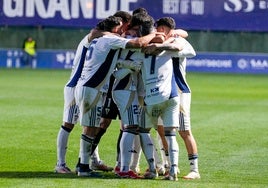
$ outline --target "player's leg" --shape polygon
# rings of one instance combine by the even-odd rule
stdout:
[[[99,155],[98,149],[98,145],[102,137],[106,131],[106,130],[109,126],[112,120],[113,119],[101,118],[100,122],[100,126],[101,127],[97,128],[97,133],[94,140],[92,145],[91,156],[91,169],[95,170],[106,171],[112,171],[113,169],[113,167],[110,167],[105,164],[104,163],[100,158]]]
[[[175,97],[165,102],[166,104],[166,108],[161,112],[163,112],[161,116],[161,117],[163,121],[164,128],[166,140],[168,144],[168,150],[170,161],[170,168],[169,175],[166,176],[165,179],[170,180],[177,181],[178,168],[179,158],[179,148],[178,143],[176,137],[177,129],[179,122],[178,114],[179,112],[179,106],[180,100],[179,102],[179,97]]]
[[[114,169],[113,168],[106,165],[103,162],[98,156],[98,150],[96,151],[95,149],[98,145],[102,137],[103,136],[110,125],[112,121],[112,120],[116,120],[117,116],[118,118],[119,113],[118,109],[112,98],[111,94],[108,93],[108,94],[104,96],[104,100],[101,115],[100,126],[97,131],[92,148],[91,163],[91,168],[95,170],[107,171],[111,171]]]
[[[80,162],[78,170],[78,176],[97,176],[90,167],[89,164],[90,155],[92,151],[92,147],[95,137],[96,132],[96,128],[99,127],[99,122],[101,117],[102,101],[101,93],[97,90],[93,88],[86,87],[80,86],[82,87],[77,87],[75,91],[75,97],[77,102],[79,106],[80,114],[80,124],[82,125],[83,129],[83,130],[80,141],[80,149],[79,154],[80,158]]]
[[[58,173],[71,173],[71,171],[69,167],[67,166],[66,161],[66,156],[68,141],[69,135],[72,130],[74,126],[73,124],[69,124],[66,122],[64,122],[64,123],[61,127],[58,133],[57,140],[57,162],[55,168],[55,172]]]
[[[158,145],[162,146],[160,148],[162,152],[164,155],[163,154],[162,159],[164,163],[165,165],[166,163],[165,155],[166,156],[168,156],[168,146],[167,142],[165,138],[164,131],[164,126],[159,124],[157,127],[157,133],[159,140],[160,144]]]
[[[134,150],[133,146],[134,140],[137,134],[137,130],[135,127],[131,126],[125,126],[123,132],[122,137],[120,143],[120,157],[121,163],[120,172],[117,174],[121,177],[134,178],[139,177],[136,175],[130,173],[134,171],[132,171],[130,170],[130,166],[132,158],[132,155]],[[133,177],[131,176],[134,175]]]
[[[80,162],[78,170],[78,176],[95,176],[95,172],[94,174],[93,171],[90,167],[89,163],[90,157],[91,149],[94,139],[94,134],[92,134],[90,133],[95,131],[95,128],[93,127],[83,126],[83,130],[80,141],[80,149],[79,154],[80,158]]]
[[[170,166],[169,174],[167,175],[165,179],[177,181],[178,167],[179,151],[179,147],[176,138],[176,129],[169,128],[165,128],[165,137],[166,137],[169,148]]]
[[[130,169],[130,165],[134,149],[133,147],[135,136],[138,135],[137,128],[138,130],[138,123],[139,107],[138,102],[135,91],[120,90],[116,90],[118,91],[113,91],[113,94],[114,100],[118,107],[123,125],[123,131],[122,136],[120,142],[120,156],[121,164],[120,171],[117,175],[123,178],[135,178],[133,179],[140,178],[140,177],[132,171]],[[125,99],[127,100],[121,100],[123,99],[121,98]]]
[[[121,160],[120,153],[121,153],[120,148],[120,144],[123,133],[123,127],[122,120],[120,126],[120,130],[117,140],[117,149],[116,160],[116,164],[114,170],[114,172],[117,176],[120,171],[121,164]]]
[[[70,173],[71,171],[68,167],[66,163],[66,155],[69,136],[70,133],[77,122],[79,114],[78,106],[76,105],[74,95],[74,88],[65,86],[64,89],[64,101],[63,120],[63,124],[60,129],[57,136],[57,163],[55,168],[55,172],[58,173]]]
[[[103,136],[110,125],[112,121],[112,120],[116,120],[117,116],[119,115],[119,111],[116,104],[115,104],[113,99],[111,95],[112,94],[108,94],[104,96],[104,100],[102,108],[101,115],[100,125],[98,129],[97,128],[97,133],[95,138],[94,143],[92,150],[93,152],[95,148],[99,143],[100,141],[102,136]]]
[[[131,162],[130,167],[131,170],[138,174],[140,173],[140,168],[139,164],[140,160],[141,152],[142,151],[140,141],[140,136],[138,135],[136,135],[134,139],[133,151],[132,158]]]
[[[98,146],[97,146],[94,151],[92,155],[91,156],[91,164],[90,166],[92,170],[98,170],[108,172],[108,171],[112,171],[113,169],[113,167],[110,167],[105,164],[103,160],[102,161],[99,155],[98,148]]]
[[[168,145],[165,136],[165,134],[162,120],[159,118],[161,121],[160,123],[158,119],[157,134],[158,144],[160,149],[161,161],[161,163],[157,168],[159,175],[164,175],[168,174],[170,166],[168,149]]]
[[[191,130],[190,115],[191,95],[191,93],[183,93],[179,96],[181,96],[180,110],[180,114],[179,116],[180,122],[179,133],[183,140],[185,144],[187,150],[190,167],[190,173],[182,178],[186,179],[199,179],[200,177],[198,166],[198,151],[196,142]]]
[[[144,178],[149,179],[153,179],[157,177],[158,175],[156,168],[155,155],[155,148],[150,132],[151,128],[153,128],[157,123],[158,116],[152,116],[154,108],[153,106],[145,106],[143,107],[142,107],[140,116],[139,131],[141,143],[142,150],[144,154],[148,164],[148,169],[146,173],[145,171]]]
[[[200,179],[200,176],[198,166],[198,154],[196,142],[193,135],[192,134],[190,130],[186,130],[188,131],[179,131],[179,133],[183,140],[185,144],[187,150],[189,163],[190,165],[190,171],[188,175],[182,177],[185,179]]]

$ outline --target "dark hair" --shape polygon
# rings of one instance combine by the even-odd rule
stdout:
[[[140,13],[147,15],[148,13],[148,12],[145,8],[141,7],[140,7],[136,9],[135,9],[132,14],[133,15]]]
[[[105,20],[102,20],[98,22],[96,26],[96,29],[100,30],[104,30],[105,28]]]
[[[114,27],[120,25],[122,21],[122,18],[114,16],[109,16],[108,18],[104,19],[104,29],[102,30],[107,31],[111,32]]]
[[[130,16],[132,15],[125,11],[117,11],[113,16],[119,17],[122,18],[122,22],[125,23],[131,22],[130,21],[132,16]]]
[[[144,23],[145,22],[152,22],[153,25],[154,21],[152,17],[147,14],[146,15],[142,13],[136,13],[136,14],[132,16],[131,22],[130,24],[130,28],[133,27],[138,26]]]
[[[144,36],[150,34],[154,29],[154,19],[149,15],[148,15],[144,17],[144,19],[143,23],[140,24],[140,32],[141,36]]]
[[[166,26],[170,28],[170,29],[174,29],[176,28],[176,24],[174,19],[171,17],[164,17],[159,19],[155,22],[155,26],[157,27],[162,26]]]

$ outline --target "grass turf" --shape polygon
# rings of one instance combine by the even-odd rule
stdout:
[[[223,74],[188,73],[188,81],[192,90],[192,108],[191,112],[192,129],[198,144],[199,154],[199,165],[201,176],[200,180],[189,181],[183,180],[182,176],[188,173],[189,167],[186,150],[182,140],[178,137],[180,148],[180,169],[179,182],[174,182],[159,180],[140,180],[118,179],[111,173],[104,173],[104,179],[80,178],[73,174],[68,175],[54,174],[53,170],[56,162],[56,137],[61,124],[63,103],[63,87],[69,76],[71,70],[56,70],[0,69],[0,76],[0,166],[0,187],[120,187],[235,187],[268,187],[268,141],[267,132],[268,92],[267,75],[245,75]],[[115,165],[116,142],[119,129],[119,121],[114,121],[101,141],[99,152],[102,159],[111,166]],[[68,166],[74,168],[77,159],[79,147],[79,139],[81,132],[81,128],[78,124],[70,135],[67,156]],[[147,165],[143,156],[141,162],[141,170],[145,170]]]

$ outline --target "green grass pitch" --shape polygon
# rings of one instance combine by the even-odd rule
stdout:
[[[111,173],[104,173],[104,179],[80,178],[74,174],[68,175],[60,175],[53,172],[56,161],[56,138],[62,119],[63,97],[63,87],[69,77],[70,70],[56,70],[0,69],[0,187],[115,187],[119,188],[128,187],[165,187],[169,188],[176,187],[258,187],[268,187],[268,80],[267,75],[246,75],[224,74],[188,73],[187,78],[192,90],[192,104],[191,117],[193,133],[198,143],[199,155],[199,165],[201,176],[200,180],[189,181],[183,180],[182,176],[188,173],[189,167],[186,150],[181,138],[177,137],[180,147],[180,156],[179,167],[181,171],[178,182],[165,181],[160,179],[152,180],[140,180],[118,179]],[[114,121],[101,141],[99,150],[101,158],[111,166],[115,165],[116,142],[119,129],[118,121]],[[77,160],[81,130],[80,124],[76,126],[70,136],[67,155],[67,164],[74,169]],[[146,170],[145,157],[141,157],[141,170]]]

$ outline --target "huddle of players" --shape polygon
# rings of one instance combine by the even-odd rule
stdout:
[[[98,176],[94,170],[112,170],[100,162],[97,150],[98,143],[111,122],[117,115],[116,110],[110,108],[110,104],[115,102],[120,114],[121,124],[118,146],[119,154],[115,171],[119,177],[136,179],[142,177],[135,173],[131,168],[133,146],[141,146],[146,158],[149,167],[143,178],[153,179],[158,176],[154,154],[155,150],[150,134],[150,129],[162,125],[167,143],[165,153],[168,157],[169,172],[164,179],[177,181],[178,167],[178,144],[176,140],[176,133],[179,127],[180,101],[179,92],[180,86],[173,72],[174,66],[182,67],[186,65],[179,65],[181,60],[186,62],[186,57],[194,57],[195,53],[191,45],[184,39],[180,37],[173,37],[180,35],[182,31],[175,30],[175,22],[171,17],[159,19],[156,23],[157,32],[155,32],[153,18],[143,9],[137,9],[133,14],[131,20],[126,18],[127,13],[119,10],[118,15],[126,14],[121,18],[116,16],[111,16],[100,22],[94,30],[82,40],[78,47],[74,65],[69,82],[65,85],[65,106],[63,124],[59,132],[57,140],[58,154],[58,160],[55,170],[59,173],[67,173],[71,170],[66,166],[65,159],[68,136],[80,115],[80,123],[83,127],[80,143],[79,162],[77,166],[78,176]],[[199,179],[198,164],[196,163],[187,176],[195,175],[185,179]],[[197,161],[197,152],[190,156]],[[180,85],[189,88],[186,82]],[[66,94],[69,88],[71,95]],[[110,111],[115,114],[109,116]],[[89,166],[90,155],[92,160]],[[162,123],[158,122],[161,117]],[[112,94],[108,92],[109,87]],[[181,75],[185,80],[185,75]],[[151,42],[160,42],[149,44]],[[114,75],[115,79],[111,79]]]

